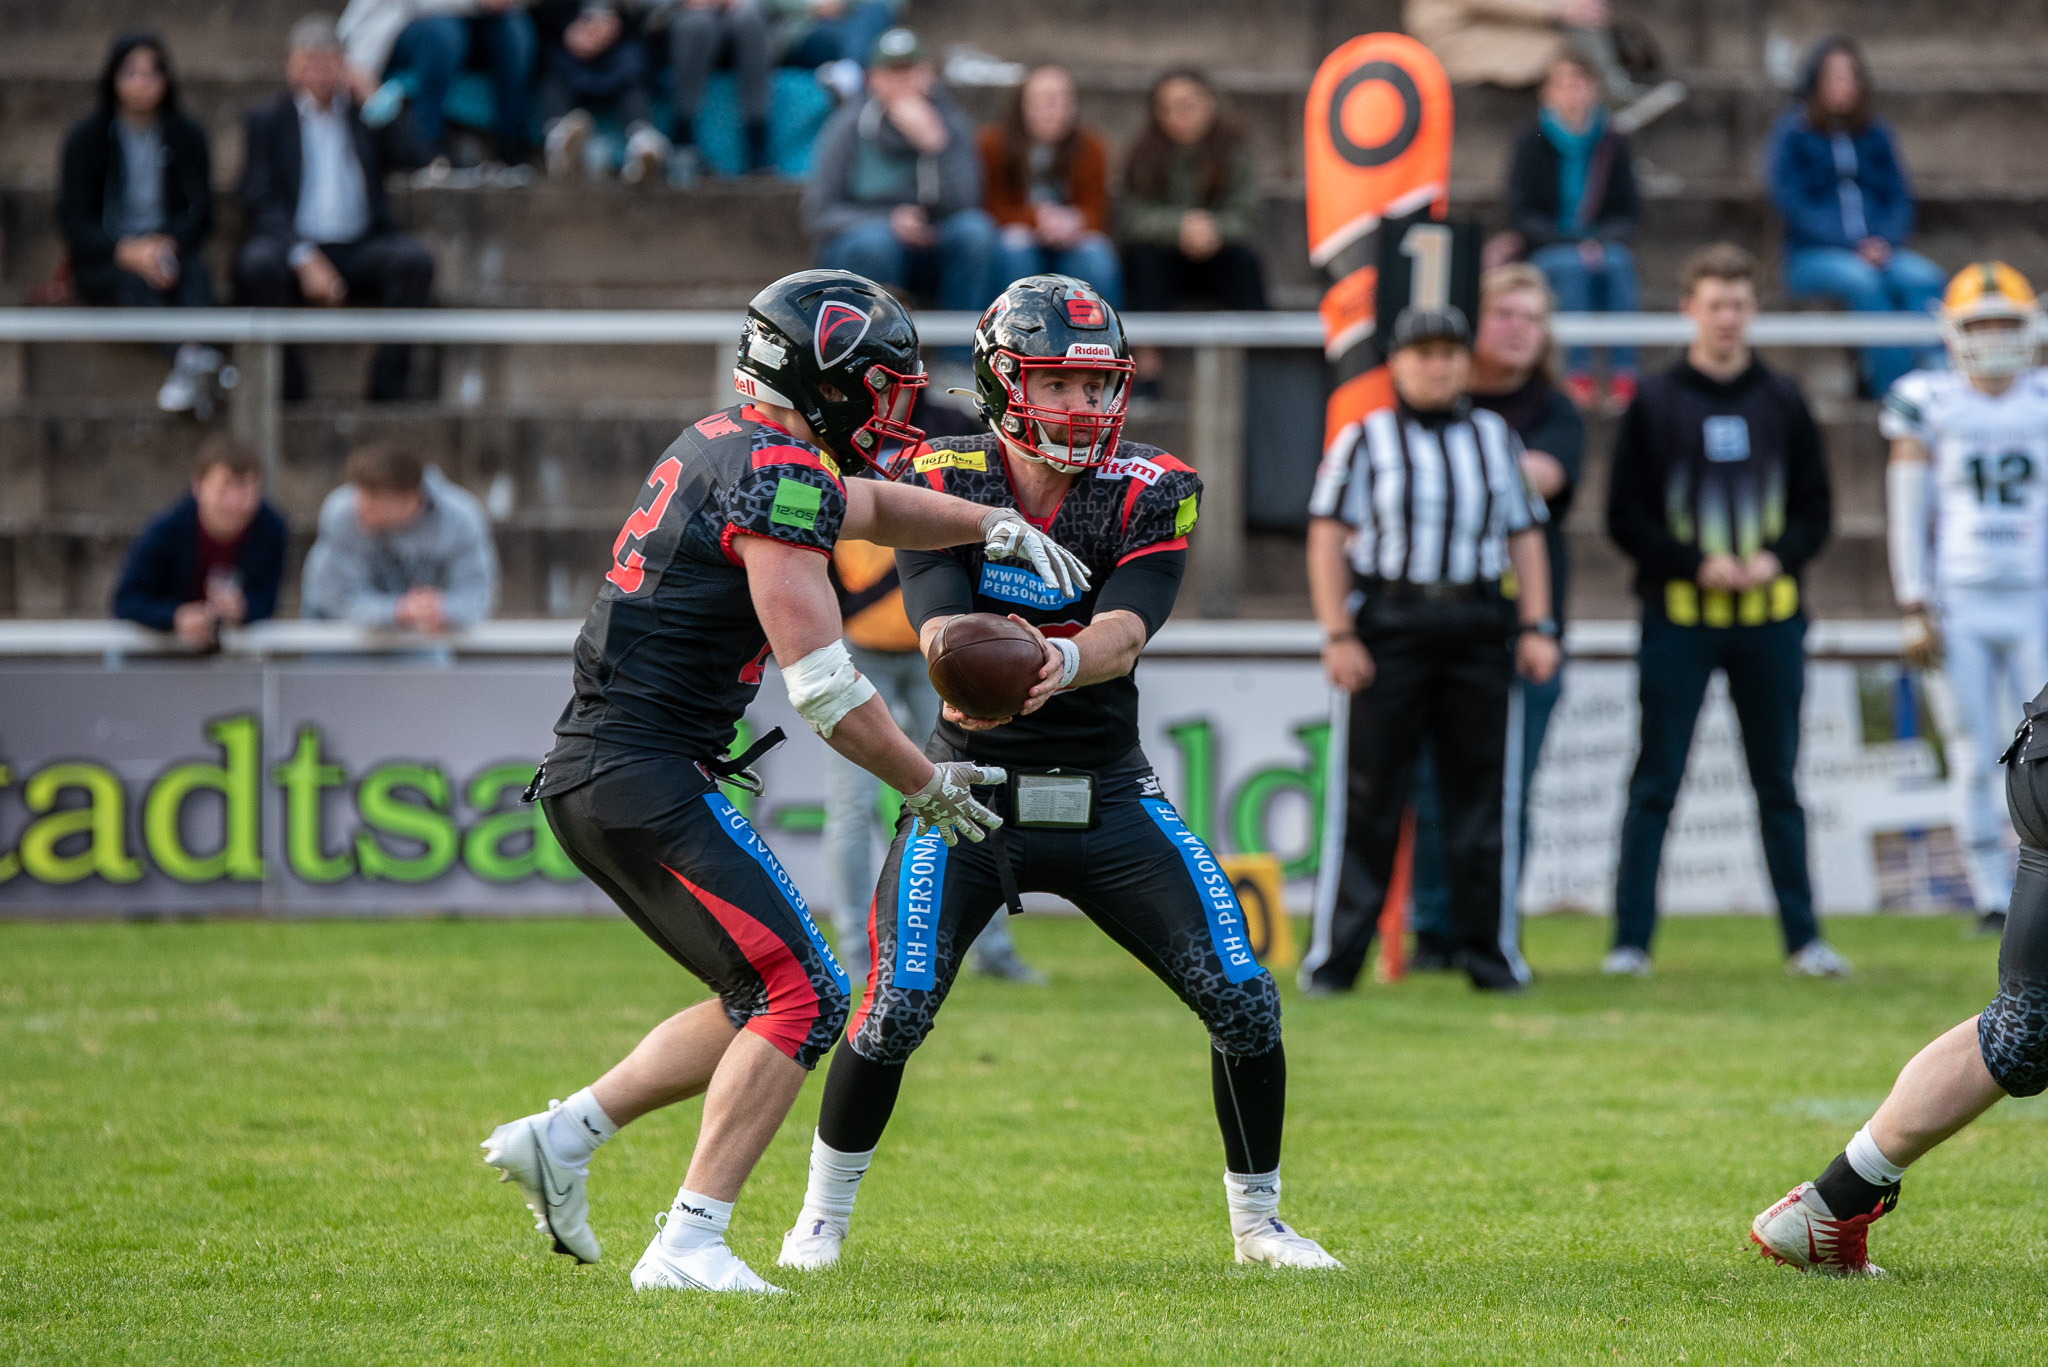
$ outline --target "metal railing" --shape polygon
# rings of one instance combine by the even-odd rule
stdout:
[[[247,660],[294,655],[350,656],[415,655],[424,647],[445,647],[451,654],[469,656],[567,657],[582,622],[562,619],[501,619],[436,638],[339,622],[276,620],[224,632],[220,656]],[[0,620],[0,658],[76,659],[98,657],[112,665],[130,656],[205,659],[170,635],[127,622],[100,620]],[[1315,660],[1323,643],[1318,625],[1308,621],[1208,621],[1191,619],[1168,622],[1150,641],[1145,654],[1158,658]],[[1813,622],[1806,641],[1810,658],[1846,661],[1897,660],[1901,641],[1899,623],[1891,620],[1838,620]],[[1572,621],[1567,628],[1566,649],[1574,659],[1633,660],[1639,642],[1639,624],[1623,620]]]
[[[231,426],[274,469],[283,441],[283,346],[295,344],[413,343],[473,347],[515,345],[735,346],[743,315],[737,311],[579,310],[261,310],[257,309],[115,310],[0,308],[0,342],[202,342],[233,347],[240,380],[232,395]],[[1133,344],[1195,351],[1188,443],[1181,453],[1204,476],[1204,535],[1193,543],[1184,600],[1202,616],[1233,616],[1244,569],[1245,351],[1252,349],[1321,350],[1322,322],[1315,312],[1125,314],[1126,331]],[[1936,321],[1926,314],[1761,314],[1749,330],[1756,345],[1805,347],[1933,344],[1939,337]],[[1559,344],[1683,346],[1692,338],[1692,324],[1677,314],[1555,314],[1551,328]],[[918,316],[919,335],[931,346],[958,346],[970,341],[977,314],[932,312]],[[715,351],[707,375],[712,396],[725,394],[728,363]]]

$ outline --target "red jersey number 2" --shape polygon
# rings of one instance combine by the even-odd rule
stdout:
[[[660,524],[680,480],[680,461],[670,457],[657,465],[649,477],[648,484],[658,490],[648,507],[636,510],[626,521],[615,542],[613,550],[614,563],[606,578],[629,595],[639,590],[645,578],[644,558],[637,548],[628,549],[630,543],[643,542]]]

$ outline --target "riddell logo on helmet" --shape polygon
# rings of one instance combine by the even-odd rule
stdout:
[[[1065,354],[1069,359],[1116,360],[1114,348],[1104,344],[1071,343]]]
[[[1101,300],[1087,296],[1075,294],[1068,296],[1065,302],[1065,311],[1070,324],[1081,327],[1103,327],[1106,323],[1106,308]]]
[[[820,309],[815,326],[814,345],[820,369],[829,370],[846,360],[860,344],[869,328],[870,318],[865,311],[844,303],[828,302]]]

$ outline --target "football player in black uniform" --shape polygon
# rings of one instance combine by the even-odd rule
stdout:
[[[563,1104],[499,1127],[484,1144],[486,1161],[517,1182],[557,1250],[594,1262],[601,1251],[588,1223],[585,1184],[590,1154],[622,1126],[656,1109],[704,1092],[704,1118],[682,1191],[631,1277],[635,1288],[773,1291],[724,1244],[732,1203],[815,1063],[832,1044],[848,1010],[847,982],[799,893],[773,854],[719,788],[720,779],[749,783],[746,765],[781,737],[778,730],[739,758],[724,759],[772,650],[798,714],[832,746],[905,794],[905,806],[947,843],[1000,823],[970,796],[969,784],[1001,782],[1002,770],[977,763],[927,760],[896,726],[874,687],[850,664],[826,565],[840,534],[912,549],[974,544],[1028,561],[1021,575],[1053,594],[1082,591],[1088,579],[1078,562],[1010,509],[989,510],[923,487],[844,477],[889,445],[922,438],[906,420],[923,377],[913,321],[874,283],[844,271],[807,271],[780,280],[751,301],[734,368],[734,386],[751,400],[696,422],[663,453],[615,543],[610,571],[574,649],[574,691],[532,790],[561,846],[646,934],[718,994],[658,1025],[625,1060]]]
[[[901,821],[871,906],[869,988],[829,1071],[804,1207],[782,1246],[781,1265],[811,1270],[837,1262],[857,1189],[892,1111],[907,1061],[931,1028],[968,948],[997,907],[1024,888],[1063,895],[1170,986],[1202,1020],[1211,1035],[1214,1097],[1226,1155],[1225,1183],[1238,1261],[1301,1267],[1338,1267],[1335,1258],[1277,1218],[1285,1078],[1276,988],[1251,951],[1231,884],[1211,852],[1166,800],[1139,743],[1136,657],[1172,611],[1202,488],[1194,470],[1159,448],[1118,440],[1132,367],[1119,318],[1092,288],[1068,276],[1032,276],[1012,284],[982,317],[973,343],[978,402],[991,434],[933,441],[912,454],[909,477],[976,502],[1018,505],[1033,524],[1079,554],[1097,586],[1056,591],[971,547],[900,555],[905,603],[928,657],[953,616],[977,611],[1007,614],[1039,631],[1047,653],[1041,682],[1014,720],[974,723],[949,706],[926,752],[938,763],[969,761],[1009,769],[1003,836],[987,844],[949,848],[913,812]]]

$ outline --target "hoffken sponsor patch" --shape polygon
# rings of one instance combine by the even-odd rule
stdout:
[[[913,467],[916,473],[923,474],[935,469],[950,468],[986,473],[988,467],[986,453],[978,451],[957,451],[945,449],[929,451],[914,458]]]
[[[771,522],[810,530],[814,529],[821,503],[821,491],[814,486],[783,476],[779,481],[771,511]]]

